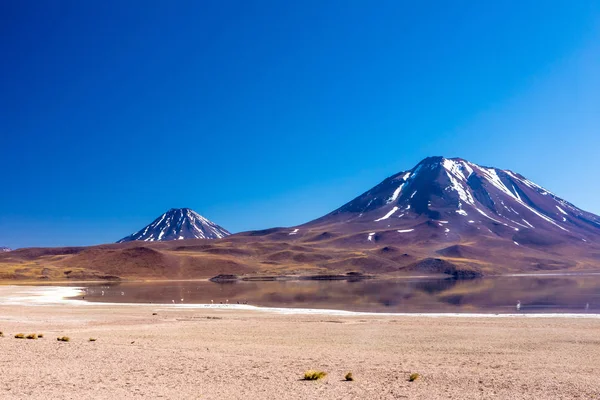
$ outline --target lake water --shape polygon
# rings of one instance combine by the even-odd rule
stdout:
[[[474,280],[430,279],[416,278],[392,280],[336,281],[286,281],[215,283],[206,281],[138,283],[106,283],[86,287],[84,297],[86,301],[98,302],[186,304],[245,304],[270,307],[313,308],[376,312],[428,312],[523,313],[600,313],[600,275],[494,277]],[[519,311],[516,306],[519,301],[521,306]]]

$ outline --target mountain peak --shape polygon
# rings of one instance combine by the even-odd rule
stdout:
[[[429,156],[425,158],[418,163],[417,166],[419,165],[426,164],[424,165],[434,164],[438,164],[445,160],[446,158],[442,156]]]
[[[190,208],[171,208],[144,228],[118,241],[119,243],[138,240],[145,241],[162,241],[192,239],[218,239],[230,235],[228,231],[202,216]]]
[[[180,211],[186,212],[189,211],[194,211],[190,208],[185,207],[181,208],[171,208],[166,212],[169,213]]]
[[[457,157],[433,156],[428,156],[420,161],[416,166],[423,164],[431,165],[432,164],[442,164],[444,161],[448,160],[456,162],[469,162],[463,158]]]

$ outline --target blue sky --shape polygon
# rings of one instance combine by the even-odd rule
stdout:
[[[476,163],[515,170],[586,210],[600,214],[600,71],[600,2],[590,1],[456,1],[380,1],[225,1],[35,2],[1,2],[0,7],[0,189],[0,244],[12,247],[82,245],[112,242],[138,229],[171,207],[190,207],[233,232],[299,224],[329,212],[394,173],[411,168],[428,155],[460,156]]]

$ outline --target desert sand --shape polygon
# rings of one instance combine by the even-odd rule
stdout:
[[[252,310],[185,308],[151,305],[104,305],[67,302],[13,301],[1,302],[24,288],[0,287],[0,330],[5,334],[0,340],[0,399],[90,399],[157,398],[180,399],[470,399],[596,399],[600,397],[600,318],[554,318],[418,317],[383,315],[284,314]],[[303,372],[310,369],[325,370],[329,375],[321,381],[302,381]],[[13,338],[16,333],[44,333],[44,338],[33,340]],[[356,381],[346,383],[343,376],[351,370]],[[420,373],[421,379],[408,383],[410,373]],[[56,336],[70,336],[70,343],[57,342]]]

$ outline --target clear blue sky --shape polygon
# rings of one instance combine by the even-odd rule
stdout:
[[[600,214],[600,7],[599,1],[266,1],[5,1],[0,4],[0,247],[79,245],[112,242],[144,226],[170,207],[190,207],[233,232],[302,223],[323,215],[396,172],[410,168],[427,155],[461,156],[473,162],[515,170],[586,210]]]

